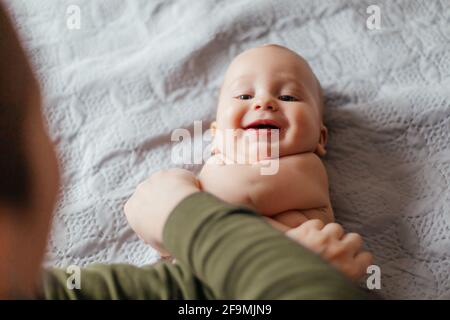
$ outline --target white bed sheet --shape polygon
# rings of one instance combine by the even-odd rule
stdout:
[[[175,128],[192,128],[193,120],[204,120],[205,127],[214,118],[218,89],[226,66],[236,54],[247,48],[267,43],[278,43],[297,51],[309,61],[324,86],[327,98],[326,121],[330,130],[329,153],[325,160],[330,179],[332,200],[338,220],[350,231],[361,232],[382,271],[381,295],[387,298],[450,298],[450,15],[450,1],[376,1],[381,10],[381,30],[368,30],[366,8],[374,1],[278,1],[256,0],[227,1],[67,0],[50,1],[34,0],[10,0],[9,5],[44,89],[46,114],[52,138],[57,145],[61,160],[63,183],[48,252],[48,264],[62,266],[70,264],[84,265],[95,262],[126,262],[140,265],[155,262],[159,255],[139,241],[128,227],[122,213],[123,204],[138,183],[156,170],[173,166],[170,161],[171,144],[170,135]],[[66,27],[68,5],[77,5],[81,11],[81,30],[71,30]],[[196,172],[200,165],[186,166]]]

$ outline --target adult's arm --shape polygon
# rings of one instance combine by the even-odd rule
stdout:
[[[363,292],[319,257],[301,246],[267,224],[260,216],[246,208],[230,205],[207,193],[197,192],[187,197],[177,205],[168,218],[163,231],[163,245],[178,259],[176,264],[165,262],[142,268],[125,265],[101,265],[83,269],[81,275],[81,290],[67,290],[66,281],[69,275],[62,270],[53,270],[47,272],[43,293],[45,298],[52,299],[71,298],[120,299],[124,298],[139,299],[361,299],[366,298]]]
[[[359,299],[366,298],[362,291],[319,257],[273,228],[258,215],[248,209],[227,204],[207,193],[198,192],[187,197],[169,216],[163,235],[164,244],[175,257],[186,264],[201,281],[210,287],[214,297],[222,299]]]
[[[209,292],[192,273],[187,266],[168,262],[159,262],[153,265],[139,267],[126,264],[96,264],[81,269],[80,289],[70,289],[67,284],[68,280],[71,286],[75,285],[71,278],[71,274],[62,269],[56,268],[49,269],[44,272],[42,291],[38,298],[57,300],[66,299],[77,300],[100,299],[105,300],[136,299],[140,300],[193,299],[208,299],[213,298]]]

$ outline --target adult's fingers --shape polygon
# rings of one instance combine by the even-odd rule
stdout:
[[[290,228],[295,228],[309,220],[303,215],[303,214],[296,210],[289,210],[291,211],[287,211],[283,212],[271,217],[273,219]]]
[[[264,219],[276,229],[284,233],[289,231],[292,230],[291,228],[273,219],[268,217],[264,217]]]
[[[343,228],[340,224],[334,223],[330,223],[326,225],[325,225],[323,229],[322,230],[323,233],[334,238],[338,239],[338,240],[342,238],[343,237],[345,232]]]
[[[312,229],[321,230],[323,229],[325,225],[324,222],[318,219],[313,219],[305,222],[297,228],[302,229]]]
[[[345,235],[344,235],[342,239],[342,243],[350,250],[355,254],[357,254],[360,250],[363,244],[363,240],[361,236],[359,234],[355,233],[349,233]]]
[[[358,279],[365,275],[366,275],[368,267],[373,264],[373,255],[366,251],[358,252],[355,258],[355,265],[361,266],[360,267],[355,277],[357,279]]]
[[[361,251],[363,252],[359,252],[355,257],[355,262],[361,264],[363,267],[364,265],[364,270],[366,270],[368,266],[372,265],[373,263],[373,256],[370,252],[366,251]]]
[[[286,232],[286,235],[290,237],[295,239],[300,238],[297,240],[306,240],[304,239],[299,239],[306,237],[306,236],[321,230],[324,226],[324,224],[322,221],[317,219],[312,219],[314,220],[309,220],[305,222],[299,226],[291,229]],[[323,235],[323,238],[325,238],[325,235]]]

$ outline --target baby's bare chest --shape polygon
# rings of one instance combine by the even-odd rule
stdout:
[[[310,171],[311,165],[307,161],[317,161],[313,158],[306,158],[299,155],[278,159],[278,170],[271,170],[272,174],[262,174],[261,165],[223,165],[209,164],[205,165],[199,175],[199,179],[204,190],[213,194],[230,203],[244,205],[251,207],[263,214],[269,216],[285,211],[295,209],[308,209],[316,202],[311,192],[311,186],[316,186],[317,175]]]

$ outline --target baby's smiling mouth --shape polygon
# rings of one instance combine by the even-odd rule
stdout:
[[[279,129],[281,128],[279,124],[274,120],[266,119],[261,119],[252,122],[247,125],[246,125],[242,128],[245,130],[253,129],[254,130],[265,130],[263,129],[270,130]]]

